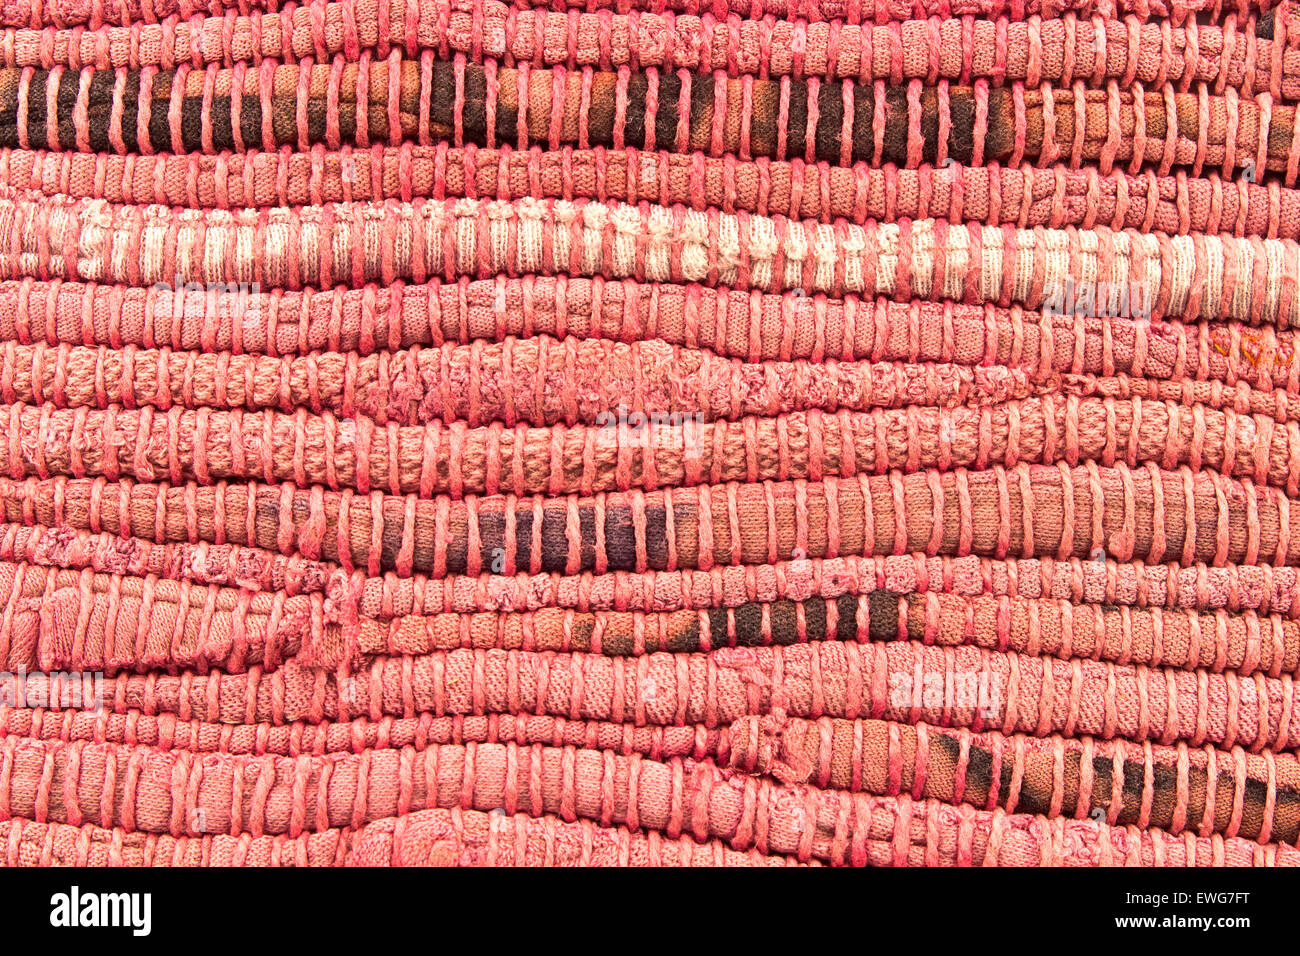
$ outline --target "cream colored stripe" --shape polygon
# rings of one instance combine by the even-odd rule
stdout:
[[[1206,236],[1157,237],[1132,231],[1031,229],[1006,232],[994,226],[954,226],[927,220],[911,222],[905,255],[902,225],[803,224],[760,217],[616,204],[462,199],[447,203],[340,204],[327,208],[175,212],[160,206],[114,207],[101,200],[0,199],[0,263],[7,278],[48,273],[66,277],[64,248],[73,243],[78,278],[117,283],[259,282],[268,288],[320,282],[322,261],[332,282],[350,284],[360,264],[362,282],[446,275],[449,249],[453,274],[576,272],[613,278],[642,277],[651,281],[708,281],[763,289],[896,296],[904,274],[915,297],[963,299],[970,269],[978,269],[977,290],[983,301],[998,301],[1009,279],[1011,300],[1037,309],[1056,290],[1093,291],[1101,309],[1119,289],[1134,289],[1154,302],[1163,279],[1171,289],[1165,315],[1183,318],[1201,264],[1200,318],[1218,317],[1227,271],[1235,277],[1227,314],[1233,319],[1300,324],[1300,288],[1283,297],[1283,276],[1300,268],[1300,245],[1292,241]],[[1252,267],[1263,256],[1264,281],[1255,282]],[[970,260],[975,237],[982,247],[978,262]]]

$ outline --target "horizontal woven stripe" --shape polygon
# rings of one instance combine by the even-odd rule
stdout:
[[[1053,659],[970,647],[940,647],[908,642],[862,644],[834,641],[775,647],[720,649],[707,654],[654,653],[633,660],[594,654],[465,649],[404,658],[378,658],[359,677],[340,677],[290,662],[272,674],[123,675],[104,684],[105,708],[117,713],[150,705],[159,713],[229,724],[369,717],[533,712],[573,718],[655,725],[698,723],[713,727],[780,709],[783,716],[887,719],[1048,737],[1056,734],[1203,746],[1288,749],[1300,733],[1300,714],[1293,680],[1086,661]],[[911,684],[912,696],[900,695],[900,683],[929,679],[939,688],[974,679],[989,688],[987,699],[923,696],[923,685]],[[29,695],[49,692],[45,675],[28,675]]]
[[[986,607],[1012,599],[1074,604],[1094,601],[1116,607],[1215,611],[1262,615],[1290,613],[1295,604],[1296,571],[1285,567],[1228,565],[1223,567],[1129,564],[1095,558],[1067,561],[908,556],[872,558],[800,559],[759,566],[739,566],[657,573],[651,581],[620,573],[575,578],[484,573],[479,579],[454,577],[435,582],[423,577],[348,580],[334,565],[229,545],[150,544],[139,539],[10,525],[0,540],[0,559],[71,570],[151,576],[163,581],[301,594],[328,593],[333,615],[345,622],[353,615],[378,621],[424,615],[565,608],[587,612],[640,610],[650,614],[685,609],[722,609],[782,601],[821,599],[837,616],[839,599],[883,594],[900,609],[905,598],[908,635],[923,637],[952,606]],[[1208,668],[1235,652],[1220,640],[1217,618],[1215,627],[1201,629],[1199,657]],[[1115,637],[1108,619],[1105,645],[1135,654],[1132,627]],[[1086,627],[1075,626],[1073,640],[1056,645],[1060,651],[1092,647]],[[1176,653],[1162,636],[1158,652],[1153,629],[1149,653],[1154,661]],[[1280,662],[1286,653],[1280,649],[1269,660]]]
[[[832,830],[830,849],[834,861],[855,865],[891,866],[989,863],[1111,865],[1123,862],[1172,865],[1216,862],[1221,865],[1283,865],[1297,861],[1293,848],[1282,845],[1263,846],[1242,839],[1217,837],[1176,838],[1158,830],[1120,829],[1026,815],[964,813],[933,801],[915,803],[905,798],[878,798],[860,810],[861,819],[870,821],[870,829],[858,829],[851,843],[840,829]],[[479,850],[464,854],[470,863],[500,863],[520,859],[516,846],[528,847],[536,858],[547,859],[545,848],[562,842],[549,837],[523,841],[508,827],[489,840],[486,826],[467,811],[461,815],[471,823],[454,829],[451,821],[433,817],[440,829],[434,831],[430,817],[445,810],[414,813],[399,845],[396,822],[371,825],[356,841],[357,848],[350,860],[359,864],[369,861],[404,863],[451,858],[466,842]],[[639,849],[634,833],[623,838],[623,845]],[[439,856],[423,848],[445,848]],[[583,847],[594,845],[594,839],[585,838]],[[517,816],[506,820],[522,821],[529,818]],[[583,859],[574,849],[570,858]],[[489,822],[499,815],[487,814]]]
[[[72,749],[5,739],[6,762],[11,768],[5,813],[62,822],[89,822],[180,836],[192,832],[195,813],[202,809],[206,830],[220,832],[246,828],[251,834],[312,832],[367,823],[431,807],[460,808],[533,815],[561,814],[672,834],[686,830],[699,842],[720,836],[741,850],[756,847],[752,815],[760,815],[766,851],[808,854],[829,861],[829,833],[841,840],[861,839],[874,811],[853,804],[878,802],[862,795],[741,777],[724,786],[721,771],[705,764],[688,769],[587,750],[571,752],[549,746],[524,751],[517,744],[440,745],[412,753],[386,750],[299,759],[213,755],[203,760],[201,777],[188,787],[181,784],[197,768],[192,757],[101,745]],[[1232,792],[1223,796],[1224,823],[1205,828],[1209,832],[1259,830],[1259,824],[1232,810]],[[139,768],[135,792],[105,792],[122,764]],[[938,733],[928,741],[936,775],[943,773],[944,743],[954,739]],[[1295,802],[1280,802],[1268,816],[1290,830]],[[1030,779],[1021,794],[1025,810],[1033,812],[1034,762],[1024,759]],[[296,788],[313,811],[299,817],[291,813]],[[980,766],[974,753],[965,775],[973,792]],[[869,754],[863,769],[874,776],[877,769]],[[1251,816],[1258,819],[1263,809],[1252,801]],[[880,734],[862,744],[882,746]],[[1110,783],[1093,775],[1093,787]],[[260,787],[240,786],[258,777]],[[1207,803],[1202,783],[1199,804]],[[1218,803],[1218,787],[1209,797]]]
[[[127,743],[208,754],[220,744],[233,755],[333,753],[373,748],[378,740],[395,749],[451,743],[506,743],[584,746],[655,758],[714,756],[752,772],[776,773],[790,781],[811,778],[820,785],[848,789],[858,787],[880,793],[906,793],[922,778],[926,789],[977,804],[988,796],[990,778],[1003,806],[1085,809],[1099,805],[1112,820],[1138,821],[1149,798],[1148,821],[1169,828],[1175,823],[1179,804],[1169,802],[1180,792],[1188,795],[1181,828],[1240,833],[1244,825],[1262,827],[1270,793],[1275,799],[1270,834],[1282,839],[1289,820],[1286,804],[1277,800],[1279,788],[1293,773],[1293,755],[1260,756],[1151,745],[1010,737],[987,731],[978,735],[951,728],[912,727],[877,721],[787,720],[778,734],[767,734],[749,717],[721,730],[687,727],[638,727],[534,715],[366,720],[287,727],[180,722],[168,716],[62,714],[12,710],[9,721],[13,733],[29,731],[52,743],[51,730],[62,728],[69,743]],[[977,758],[966,765],[965,776],[948,778],[945,745],[953,741]],[[1024,770],[1058,751],[1070,775],[1044,777]],[[1074,798],[1088,764],[1092,766],[1091,800],[1087,804]],[[883,754],[865,748],[882,730],[898,736]],[[930,745],[926,764],[917,759],[913,741],[924,738]],[[1274,778],[1283,767],[1283,780],[1269,784],[1270,762]],[[980,750],[999,761],[979,762]],[[1205,807],[1223,810],[1206,816]],[[1206,766],[1219,769],[1206,777]]]
[[[613,146],[767,157],[898,165],[1003,162],[1097,161],[1103,174],[1119,162],[1136,174],[1143,162],[1157,164],[1163,176],[1174,166],[1188,166],[1197,177],[1207,168],[1285,173],[1286,185],[1295,185],[1300,157],[1294,106],[1227,95],[1131,90],[1040,89],[907,85],[698,77],[692,75],[496,69],[433,60],[400,60],[396,53],[386,62],[287,65],[216,71],[28,71],[0,68],[0,146],[110,152],[184,152],[325,145],[451,141],[453,145]]]
[[[1300,494],[1300,424],[1204,407],[1056,395],[985,407],[912,407],[868,413],[801,413],[710,423],[663,421],[628,410],[622,421],[567,428],[472,428],[462,424],[383,428],[366,419],[336,421],[330,416],[257,412],[52,409],[28,405],[0,406],[9,438],[0,444],[0,472],[12,478],[64,476],[210,482],[248,479],[420,495],[537,494],[561,495],[710,483],[849,477],[861,471],[973,468],[1086,461],[1205,468]]]
[[[1171,667],[1199,667],[1218,673],[1229,669],[1240,675],[1294,673],[1300,661],[1300,625],[1277,616],[1178,613],[1159,610],[1104,611],[1087,605],[1005,598],[913,597],[905,601],[873,591],[872,598],[847,595],[830,602],[819,598],[738,605],[734,608],[664,612],[614,611],[586,612],[552,609],[506,614],[491,612],[395,617],[389,620],[359,619],[354,628],[344,621],[341,637],[354,638],[360,654],[394,656],[470,647],[516,650],[589,651],[615,656],[793,644],[811,641],[910,638],[952,646],[968,644],[992,650]],[[326,631],[315,646],[303,639],[300,663],[337,663],[342,657],[325,658],[333,636]],[[281,625],[285,647],[293,637],[291,625]],[[98,663],[94,653],[82,657],[88,666]]]
[[[5,634],[0,643],[7,672],[56,671],[115,674],[119,671],[220,666],[239,671],[254,665],[272,673],[284,658],[323,642],[324,616],[320,599],[266,592],[249,594],[235,588],[202,588],[155,577],[123,577],[43,568],[35,565],[0,563],[0,592],[4,597],[0,620]]]
[[[111,574],[153,575],[166,580],[296,594],[326,592],[342,620],[352,613],[379,620],[400,616],[493,610],[522,611],[553,607],[600,611],[639,609],[648,613],[686,609],[739,607],[744,604],[816,597],[832,602],[844,596],[888,593],[896,598],[935,593],[971,598],[987,596],[1131,607],[1292,614],[1297,604],[1297,573],[1293,568],[1228,564],[1224,566],[1124,563],[1091,555],[1087,560],[1011,559],[922,555],[779,560],[767,565],[657,572],[652,578],[618,572],[577,577],[495,573],[488,569],[479,578],[452,577],[434,581],[424,576],[371,578],[343,575],[335,564],[229,544],[150,543],[137,538],[34,526],[6,525],[0,538],[0,560]],[[931,614],[932,599],[926,598],[924,614]]]
[[[683,13],[697,15],[709,9],[758,18],[768,15],[781,19],[805,18],[816,21],[845,19],[852,23],[896,20],[940,14],[946,17],[972,15],[991,18],[1007,15],[1020,19],[1038,13],[1049,19],[1069,10],[1084,18],[1099,12],[1133,13],[1140,17],[1171,18],[1180,22],[1190,14],[1205,12],[1208,18],[1216,21],[1226,13],[1244,17],[1252,10],[1267,11],[1280,5],[1271,0],[1239,0],[1235,5],[1219,0],[1120,0],[1113,4],[1084,0],[959,0],[941,3],[937,0],[759,0],[725,0],[721,6],[710,0],[592,0],[590,8]],[[275,11],[282,0],[93,0],[89,3],[72,0],[41,0],[28,6],[4,7],[2,23],[11,26],[71,25],[82,24],[153,22],[175,15],[187,20],[198,14],[218,15],[227,10]],[[546,7],[553,0],[523,0],[520,7]]]
[[[0,366],[0,392],[7,401],[77,408],[143,404],[164,411],[174,404],[184,407],[329,411],[348,419],[363,415],[379,425],[463,421],[475,426],[499,421],[506,425],[605,424],[613,432],[621,406],[674,416],[666,424],[688,428],[715,419],[813,409],[831,411],[927,404],[950,408],[968,403],[977,407],[1040,392],[1025,372],[1007,368],[930,363],[808,362],[742,364],[704,351],[675,348],[654,340],[625,344],[600,341],[541,337],[498,345],[457,346],[364,356],[331,352],[296,358],[125,349],[119,352],[80,347],[6,346]]]
[[[1204,835],[1214,832],[1291,843],[1300,835],[1300,770],[1291,754],[1258,756],[1230,755],[1208,748],[1202,750],[1054,738],[1048,741],[875,721],[788,721],[777,733],[765,733],[760,718],[747,718],[733,726],[731,760],[736,769],[773,773],[788,783],[815,781],[818,786],[886,794],[905,793],[979,807],[1001,806],[1010,811],[1084,817],[1100,808],[1110,823],[1160,828],[1176,834],[1193,828]]]
[[[924,220],[899,224],[825,225],[783,219],[619,204],[453,200],[412,204],[343,204],[294,210],[171,212],[161,207],[112,206],[100,199],[58,202],[0,198],[0,276],[78,279],[175,289],[190,282],[213,283],[212,291],[253,291],[403,280],[561,273],[656,281],[695,282],[775,292],[798,288],[809,293],[879,295],[899,300],[944,299],[1065,309],[1092,289],[1104,304],[1125,297],[1120,314],[1150,318],[1223,318],[1300,326],[1300,247],[1293,241],[1063,229],[1018,230]]]
[[[1018,307],[823,299],[796,295],[768,296],[695,287],[529,277],[413,287],[297,293],[210,294],[29,280],[0,282],[0,335],[18,343],[123,346],[299,356],[313,351],[372,353],[409,347],[567,332],[575,337],[630,342],[654,339],[754,362],[799,359],[1004,365],[1025,370],[1037,382],[1054,373],[1148,375],[1177,380],[1244,382],[1257,389],[1289,388],[1299,346],[1296,331],[1205,322],[1193,325],[1129,318],[1028,313]]]
[[[177,720],[173,715],[136,712],[128,715],[37,708],[9,709],[1,726],[8,734],[49,742],[122,744],[155,747],[165,751],[262,756],[268,754],[291,757],[389,747],[396,749],[451,743],[536,743],[614,751],[628,755],[639,754],[655,760],[694,756],[694,760],[727,753],[730,728],[710,729],[696,726],[656,727],[593,721],[578,721],[536,714],[435,717],[425,714],[415,718],[382,718],[374,722],[364,717],[341,723],[328,721],[282,725],[255,723],[234,725]]]
[[[422,811],[368,825],[356,835],[339,828],[292,838],[284,836],[169,836],[15,819],[0,823],[6,864],[94,866],[306,865],[407,866],[424,865],[493,866],[689,866],[781,865],[797,862],[789,857],[732,851],[721,839],[698,843],[689,835],[667,840],[659,833],[600,828],[587,819],[566,823],[552,815],[541,817],[440,809]],[[1294,848],[1219,836],[1178,838],[1159,830],[1097,827],[1091,823],[995,812],[963,814],[939,803],[881,798],[862,811],[872,828],[841,848],[844,864],[881,866],[970,865],[986,861],[1006,865],[1072,865],[1267,866],[1300,863]]]
[[[0,524],[0,560],[25,561],[45,567],[87,569],[110,574],[157,575],[174,581],[188,581],[200,584],[234,585],[253,591],[283,591],[290,595],[323,591],[338,567],[331,563],[274,554],[263,550],[223,544],[153,543],[127,537],[81,533],[69,528],[53,528],[34,525]]]
[[[1123,84],[1203,81],[1249,93],[1270,91],[1275,99],[1300,95],[1300,51],[1273,45],[1274,17],[1267,15],[1239,26],[1234,20],[1163,32],[1160,24],[1107,21],[1048,19],[1023,22],[1004,18],[913,20],[874,26],[818,22],[717,19],[713,16],[601,13],[561,13],[536,7],[525,12],[491,0],[460,10],[448,0],[393,0],[382,9],[377,0],[362,0],[352,5],[313,0],[286,14],[268,13],[257,19],[214,17],[84,31],[17,29],[0,38],[0,65],[49,69],[59,66],[104,68],[220,64],[329,57],[340,52],[355,60],[367,49],[385,58],[394,46],[413,56],[428,48],[446,60],[457,54],[541,66],[689,70],[704,74],[879,79],[973,80],[1024,81],[1032,87],[1045,80],[1069,87],[1077,77],[1099,86],[1116,78]]]
[[[348,855],[344,831],[336,830],[301,835],[296,840],[281,836],[222,835],[173,838],[168,835],[123,832],[120,828],[105,829],[11,818],[0,823],[0,838],[6,842],[0,865],[16,867],[71,865],[100,867],[139,866],[320,866],[341,865]]]
[[[1156,401],[1194,407],[1200,405],[1223,410],[1231,408],[1244,414],[1265,415],[1280,424],[1299,419],[1300,407],[1280,389],[1273,391],[1252,390],[1241,380],[1233,388],[1216,381],[1205,382],[1187,379],[1176,381],[1145,378],[1141,379],[1121,375],[1113,377],[1087,376],[1067,376],[1062,387],[1068,394],[1127,400]]]
[[[274,673],[288,657],[306,666],[355,668],[366,657],[423,654],[466,647],[532,651],[587,651],[617,656],[780,645],[827,640],[917,640],[951,646],[968,644],[992,650],[1114,662],[1276,676],[1300,670],[1300,624],[1283,617],[1138,608],[1124,609],[1007,597],[926,594],[901,597],[886,592],[740,604],[730,608],[665,611],[578,611],[567,609],[358,617],[345,604],[261,592],[250,597],[233,588],[202,588],[155,577],[122,577],[20,564],[0,564],[1,613],[9,638],[2,647],[8,672],[58,671],[108,674],[189,668]]]
[[[688,836],[668,840],[657,832],[632,833],[624,828],[602,828],[587,820],[565,822],[554,816],[506,815],[457,810],[420,811],[359,828],[332,828],[291,837],[254,835],[174,836],[25,820],[17,817],[0,823],[0,836],[6,848],[2,865],[151,866],[383,866],[387,865],[542,866],[742,866],[797,865],[797,861],[785,857],[733,850],[721,840],[698,842]],[[1251,865],[1251,852],[1243,841],[1206,840],[1201,857],[1218,857],[1226,850],[1239,865]],[[891,842],[882,839],[873,844],[876,855],[887,862],[891,857]],[[1275,852],[1258,848],[1260,861],[1272,860]],[[1187,848],[1165,836],[1175,854]]]
[[[1134,228],[1171,234],[1202,232],[1294,239],[1300,237],[1300,191],[1238,180],[1225,182],[1212,170],[1206,178],[1130,176],[1117,171],[1102,177],[1095,169],[975,167],[957,165],[904,169],[761,161],[750,164],[703,156],[619,151],[519,152],[470,148],[406,146],[308,155],[296,153],[156,156],[0,151],[0,180],[54,197],[105,198],[114,203],[226,208],[323,204],[327,202],[487,196],[507,200],[530,197],[648,202],[820,220],[969,219],[995,225]]]
[[[935,593],[974,597],[985,595],[1143,607],[1249,610],[1288,614],[1297,606],[1295,569],[1285,567],[1233,565],[1223,566],[1121,563],[1099,558],[1059,561],[1050,558],[999,561],[975,557],[907,555],[890,557],[780,560],[769,565],[716,567],[708,571],[689,570],[658,572],[652,578],[616,573],[578,578],[553,575],[509,576],[485,572],[481,579],[459,578],[435,582],[423,577],[339,580],[329,591],[336,602],[354,602],[359,613],[380,619],[386,614],[468,613],[483,607],[520,610],[551,606],[599,610],[639,608],[648,612],[686,608],[734,607],[753,602],[820,596],[831,602],[845,595],[886,592],[897,597]]]
[[[504,574],[689,568],[776,562],[793,556],[822,557],[844,554],[971,553],[1001,558],[1010,555],[1133,559],[1294,564],[1300,560],[1293,501],[1275,490],[1225,478],[1211,471],[1160,472],[1155,466],[1100,468],[1092,462],[1080,467],[1025,466],[981,472],[894,474],[814,482],[713,485],[651,492],[618,492],[587,498],[498,497],[430,501],[292,487],[124,484],[107,494],[101,482],[88,479],[0,480],[4,519],[109,531],[156,540],[245,544],[339,562],[350,572],[357,565],[376,577],[383,570],[477,575],[499,566]]]

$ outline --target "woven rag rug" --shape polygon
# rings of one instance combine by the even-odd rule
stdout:
[[[1292,865],[1300,859],[1300,23],[1290,3],[1245,0],[0,0],[0,860],[11,865]]]

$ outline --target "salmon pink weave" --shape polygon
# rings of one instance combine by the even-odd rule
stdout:
[[[1300,22],[1292,2],[1246,0],[41,0],[0,3],[0,863],[51,866],[963,866],[1300,865]]]

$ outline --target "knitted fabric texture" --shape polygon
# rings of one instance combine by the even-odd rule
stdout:
[[[7,865],[236,866],[1300,865],[1300,23],[1292,3],[1255,0],[44,0],[0,3],[0,861]]]

